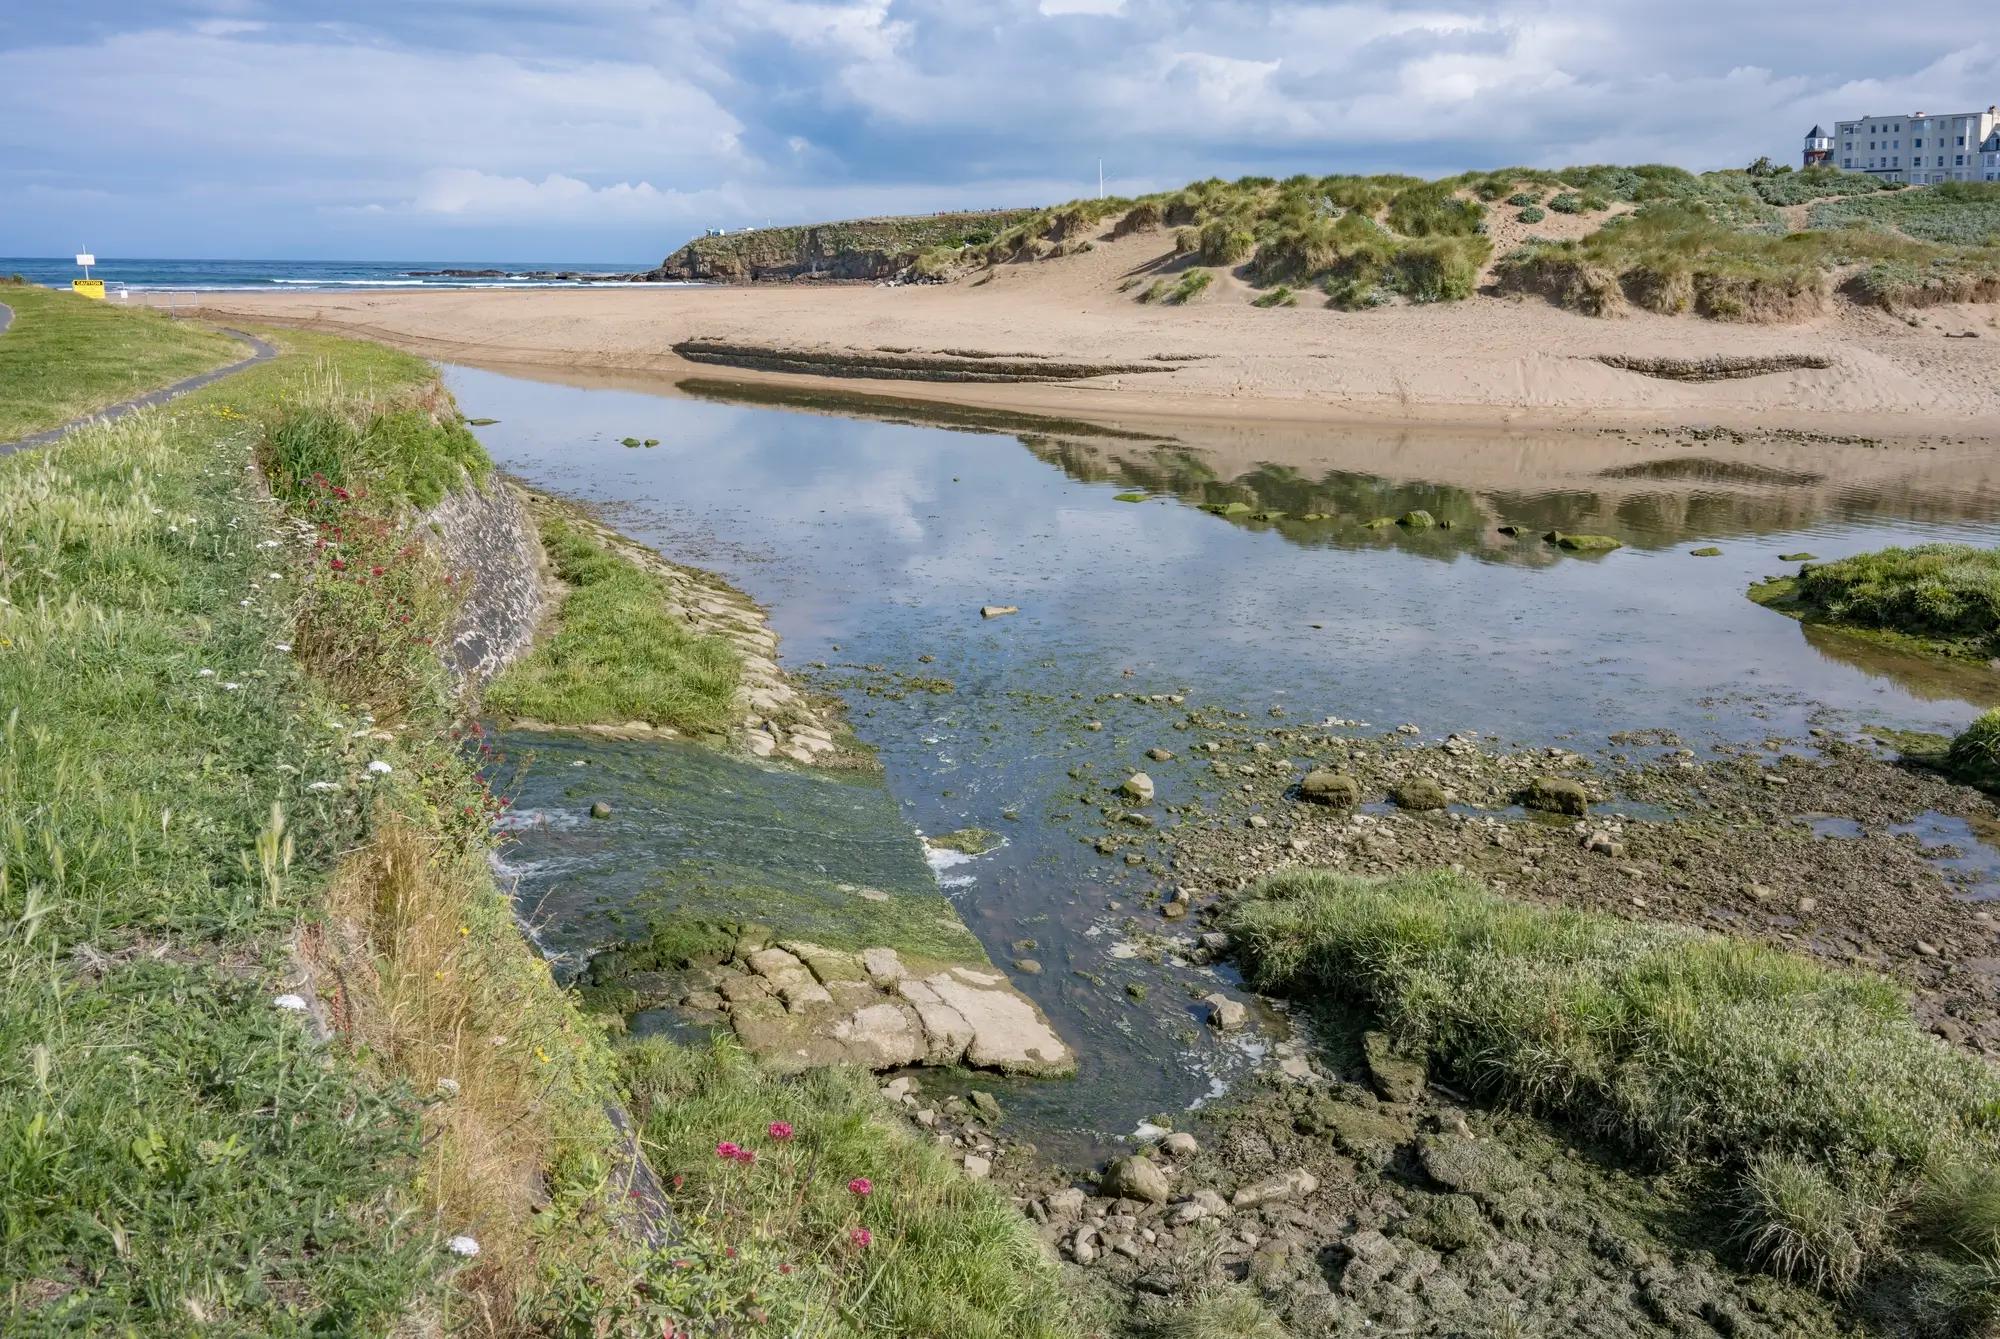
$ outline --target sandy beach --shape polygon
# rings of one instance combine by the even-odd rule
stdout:
[[[1945,305],[1905,318],[1839,301],[1829,315],[1794,325],[1737,324],[1636,312],[1613,320],[1582,316],[1530,299],[1478,296],[1464,302],[1350,313],[1325,309],[1308,293],[1298,308],[1254,309],[1253,290],[1224,274],[1204,297],[1182,308],[1139,304],[1120,284],[1153,273],[1168,243],[1161,234],[1140,234],[1054,261],[1008,265],[935,286],[653,286],[527,291],[466,290],[203,294],[202,315],[360,334],[447,361],[767,379],[774,374],[696,366],[674,353],[675,344],[694,338],[813,353],[1023,357],[1161,368],[1039,383],[898,382],[777,374],[775,379],[1008,409],[1102,416],[1556,428],[1722,426],[1890,437],[1992,437],[2000,427],[2000,307]],[[1639,359],[1804,358],[1827,366],[1691,383],[1605,365],[1605,355]]]

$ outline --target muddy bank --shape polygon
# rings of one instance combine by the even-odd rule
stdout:
[[[903,348],[836,350],[693,338],[673,345],[674,352],[689,362],[776,373],[929,382],[982,383],[1060,382],[1113,375],[1177,371],[1177,365],[1163,357],[1144,363],[1110,363],[1053,359],[1037,355],[1010,355],[967,350],[920,351]]]

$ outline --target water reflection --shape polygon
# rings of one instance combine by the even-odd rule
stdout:
[[[1593,748],[1613,732],[1665,728],[1697,742],[1797,733],[1828,718],[1948,731],[1969,720],[1981,689],[1830,643],[1742,594],[1795,549],[1830,558],[1894,543],[2000,537],[2000,464],[1976,455],[1789,442],[1721,451],[1640,436],[1439,435],[1232,424],[1058,423],[958,410],[940,427],[922,404],[872,397],[844,415],[824,396],[783,408],[720,402],[721,388],[596,377],[584,385],[456,367],[446,374],[466,413],[500,419],[479,436],[503,467],[531,483],[607,507],[621,526],[675,560],[716,570],[769,607],[790,668],[819,665],[884,763],[889,793],[907,828],[1002,830],[1008,844],[971,864],[947,895],[997,963],[1038,962],[1014,976],[1076,1044],[1085,1065],[1077,1083],[1026,1085],[1008,1104],[1048,1130],[1105,1131],[1200,1100],[1240,1059],[1187,1015],[1188,977],[1132,949],[1135,931],[1158,930],[1164,875],[1099,855],[1087,841],[1107,789],[1157,747],[1183,751],[1185,709],[1242,711],[1250,735],[1278,708],[1291,720],[1349,719]],[[1629,547],[1595,560],[1566,556],[1538,539],[1545,529],[1613,534]],[[950,692],[883,692],[884,670],[951,681]],[[1171,767],[1156,769],[1161,811],[1200,797]],[[1414,509],[1450,526],[1364,526]],[[1136,704],[1152,693],[1184,695],[1180,711]],[[980,620],[986,603],[1019,605],[1019,616]],[[646,848],[653,873],[674,863],[673,851]],[[1720,558],[1689,558],[1694,543],[1720,545]],[[624,437],[660,439],[656,449],[625,449]]]

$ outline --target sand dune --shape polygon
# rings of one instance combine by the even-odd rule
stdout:
[[[699,288],[637,285],[609,289],[212,294],[203,299],[208,314],[353,332],[448,360],[716,375],[675,355],[672,345],[693,339],[841,357],[886,352],[898,359],[933,353],[1150,367],[1058,383],[896,382],[896,393],[967,404],[1071,414],[1566,427],[1715,425],[1895,437],[2000,437],[2000,307],[1931,308],[1907,322],[1884,312],[1842,304],[1833,314],[1794,325],[1747,325],[1637,313],[1617,319],[1588,318],[1531,300],[1479,296],[1465,302],[1349,313],[1325,309],[1311,293],[1296,308],[1253,309],[1248,288],[1226,277],[1187,307],[1139,304],[1120,284],[1169,265],[1167,234],[1145,232],[1054,261],[1003,266],[945,284],[900,287],[787,285]],[[1630,360],[1779,359],[1816,366],[1690,383],[1605,364],[1604,355]],[[746,371],[730,375],[834,384],[819,376]]]

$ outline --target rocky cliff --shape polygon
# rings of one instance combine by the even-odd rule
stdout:
[[[694,239],[666,258],[649,279],[744,283],[755,280],[881,280],[900,274],[928,249],[986,241],[1035,211],[997,210],[869,219],[820,224],[756,229]]]

